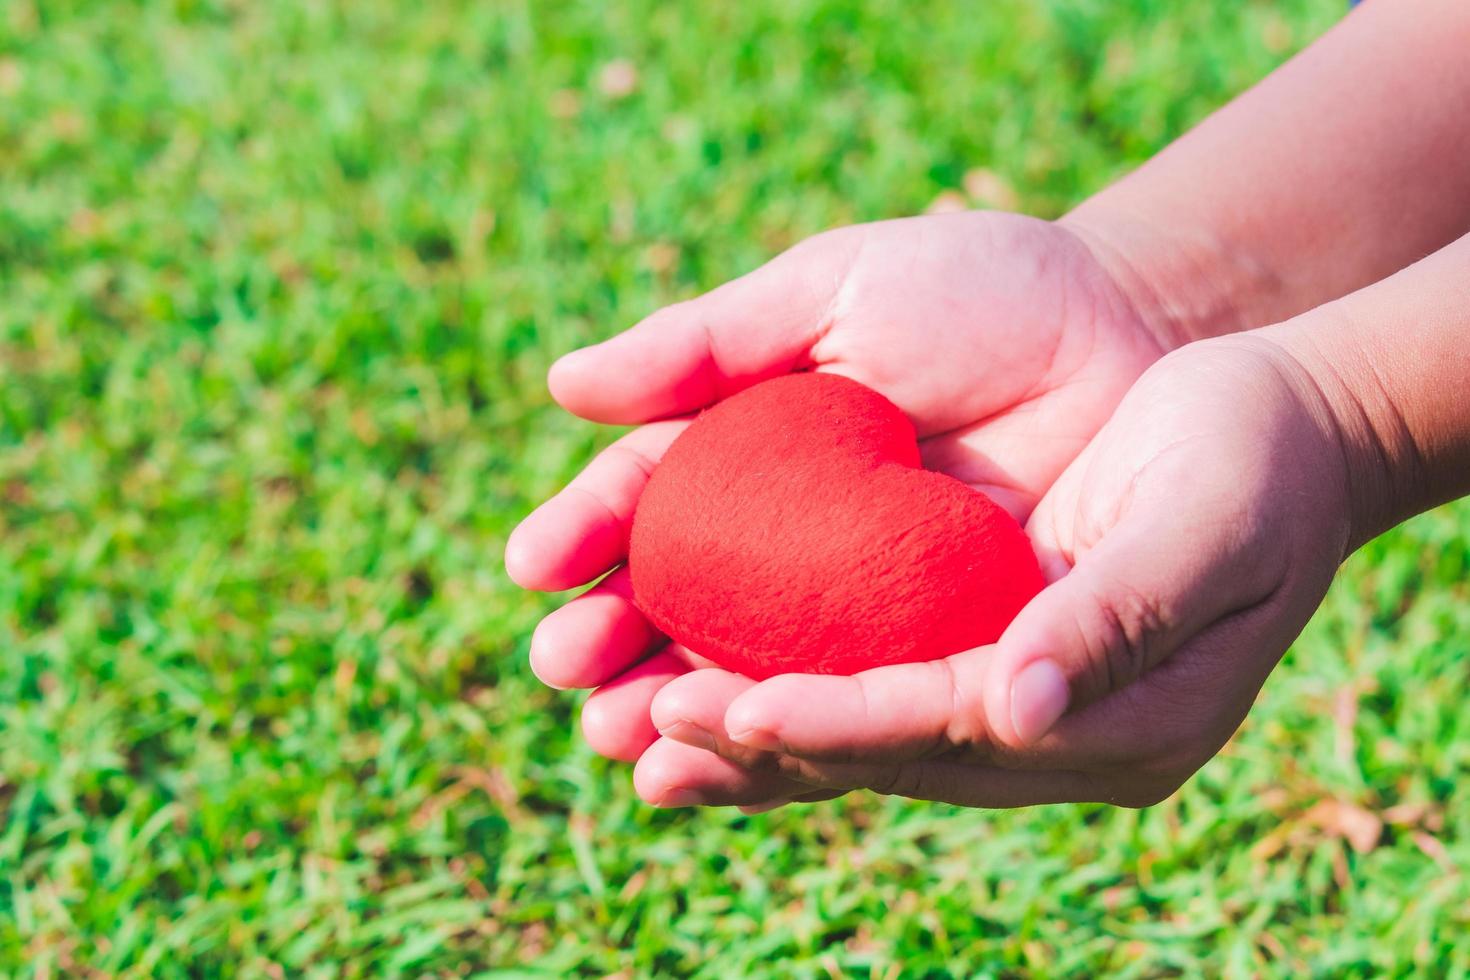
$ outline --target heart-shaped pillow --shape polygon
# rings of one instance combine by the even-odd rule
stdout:
[[[802,373],[762,382],[704,412],[675,440],[654,472],[639,501],[631,534],[629,564],[636,605],[667,635],[725,668],[759,679],[786,672],[848,674],[880,665],[934,659],[994,641],[1044,581],[1021,526],[987,496],[946,475],[921,469],[914,428],[899,409],[880,394],[850,379],[828,373]]]

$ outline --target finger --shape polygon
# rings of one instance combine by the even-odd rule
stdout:
[[[782,752],[815,760],[838,762],[894,763],[921,758],[956,747],[981,748],[988,740],[979,690],[985,676],[986,647],[940,660],[880,667],[849,676],[787,674],[749,685],[731,700],[720,722],[733,742],[748,749]],[[690,676],[678,690],[691,690],[695,678]]]
[[[739,807],[740,811],[748,816],[772,811],[796,803],[811,803],[827,801],[846,795],[846,791],[840,790],[822,790],[814,792],[798,794],[790,798],[780,798],[753,805],[743,805]]]
[[[789,795],[793,791],[791,783],[774,772],[753,772],[713,753],[666,738],[659,738],[639,759],[634,771],[634,787],[640,797],[652,805],[661,807],[750,805]]]
[[[722,669],[712,661],[702,655],[695,653],[687,647],[676,642],[671,642],[666,649],[677,656],[693,671],[709,669]]]
[[[1148,735],[1129,725],[1116,729],[1066,720],[1034,744],[1016,747],[992,739],[983,695],[994,659],[993,648],[981,648],[940,660],[877,668],[851,676],[781,675],[762,682],[727,687],[728,707],[718,722],[712,717],[721,701],[704,687],[705,671],[688,674],[667,685],[654,701],[653,718],[663,734],[704,746],[748,765],[751,751],[775,752],[813,762],[893,764],[942,756],[1007,769],[1094,770],[1138,759],[1152,747]],[[670,701],[682,702],[677,712],[706,729],[722,728],[732,734],[703,743],[681,729],[669,729]]]
[[[1063,577],[1049,585],[1021,611],[996,646],[990,681],[984,686],[984,711],[994,740],[1017,748],[1033,744],[1053,728],[1065,711],[1124,688],[1171,654],[1185,640],[1214,621],[1261,602],[1275,586],[1261,587],[1258,569],[1243,569],[1230,551],[1231,535],[1176,508],[1174,512],[1114,528]]]
[[[731,702],[756,685],[756,681],[722,669],[703,669],[685,674],[659,691],[649,712],[655,726],[664,737],[712,752],[753,772],[768,772],[775,769],[775,756],[770,752],[746,746],[731,740],[724,724],[724,718]],[[805,788],[794,785],[790,787],[793,794]]]
[[[730,741],[723,721],[728,706],[744,692],[756,686],[756,681],[722,669],[708,669],[689,672],[659,691],[650,708],[650,715],[656,729],[665,737],[716,753],[748,768],[770,767],[769,753]]]
[[[791,800],[783,798],[777,798],[763,803],[737,806],[741,813],[750,816],[773,811],[789,804]]]
[[[566,488],[536,509],[510,534],[504,557],[507,574],[522,588],[555,592],[587,583],[626,558],[628,538],[637,502],[656,463],[688,422],[682,419],[641,426],[602,451]]]
[[[814,798],[858,789],[972,807],[1008,808],[1058,802],[1117,802],[1112,791],[1084,773],[1067,771],[1020,771],[928,760],[890,765],[815,763],[784,759],[782,768],[791,778],[772,772],[753,772],[713,753],[665,738],[657,741],[639,760],[634,777],[636,791],[646,801],[660,807],[715,805],[757,806],[782,797],[793,798],[792,785],[804,787],[800,795]]]
[[[582,709],[581,724],[584,736],[595,752],[612,759],[630,762],[637,760],[659,737],[650,719],[649,708],[658,689],[689,669],[677,656],[667,651],[661,651],[613,681],[599,688],[591,694]]]
[[[936,760],[921,760],[891,764],[858,764],[828,763],[782,758],[781,769],[801,782],[830,790],[868,789],[881,794],[973,807],[999,809],[1063,802],[1114,802],[1105,798],[1112,792],[1083,771],[1015,770]]]
[[[633,603],[628,572],[623,568],[615,571],[589,590],[546,616],[534,630],[530,648],[530,664],[533,672],[542,682],[559,689],[596,687],[615,677],[649,654],[663,638]]]
[[[762,802],[773,804],[784,802],[810,788],[781,779],[769,780],[775,768],[773,757],[768,753],[747,748],[731,743],[723,727],[723,717],[728,704],[756,682],[723,669],[704,669],[692,671],[676,679],[659,691],[650,710],[654,725],[665,739],[713,753],[747,771],[755,785],[775,785],[782,789],[782,796]]]
[[[806,365],[808,352],[824,327],[822,319],[856,251],[861,232],[851,228],[812,238],[748,274],[695,299],[662,309],[627,331],[603,343],[567,354],[553,365],[547,382],[554,398],[569,411],[600,423],[631,424],[693,411],[759,381]]]
[[[1102,759],[1092,770],[1109,793],[1109,801],[1135,806],[1156,802],[1174,790],[1219,750],[1243,721],[1267,676],[1305,625],[1312,609],[1283,613],[1281,600],[1276,597],[1221,619],[1184,643],[1175,653],[1122,689],[1065,715],[1037,747],[1050,743],[1099,745]]]

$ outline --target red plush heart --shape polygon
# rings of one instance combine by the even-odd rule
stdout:
[[[629,565],[636,604],[663,633],[726,668],[759,679],[786,672],[847,674],[886,664],[934,659],[994,641],[1043,583],[1037,561],[1018,522],[986,496],[949,476],[921,469],[914,428],[898,408],[868,387],[835,374],[806,373],[770,380],[737,394],[701,415],[672,444],[641,495],[631,534]]]

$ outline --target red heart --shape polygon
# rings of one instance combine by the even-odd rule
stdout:
[[[671,445],[640,498],[631,534],[629,565],[636,604],[665,634],[728,669],[759,679],[786,672],[849,674],[880,665],[934,659],[994,641],[1044,581],[1021,526],[987,496],[946,475],[921,469],[914,428],[898,408],[880,394],[840,375],[807,372],[766,381],[724,401],[699,416]]]

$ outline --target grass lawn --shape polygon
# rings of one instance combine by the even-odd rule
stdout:
[[[1470,972],[1470,713],[1463,711],[1470,637],[1470,507],[1442,509],[1374,543],[1353,560],[1236,740],[1175,798],[1144,813],[1075,806],[988,814],[865,796],[748,819],[733,811],[658,812],[635,801],[626,768],[597,760],[574,733],[578,698],[539,687],[524,662],[531,626],[556,600],[518,592],[499,567],[510,527],[611,437],[551,406],[541,380],[552,357],[737,274],[817,229],[965,200],[1052,215],[1134,165],[1341,16],[1340,0],[843,3],[791,0],[732,4],[195,0],[153,3],[7,0],[0,21],[0,973],[156,976],[548,976],[1349,975]]]

